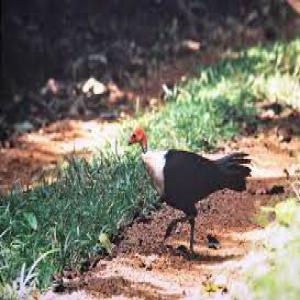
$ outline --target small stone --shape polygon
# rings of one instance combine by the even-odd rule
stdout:
[[[107,89],[106,88],[104,84],[96,80],[95,78],[91,77],[86,81],[82,87],[82,92],[86,94],[90,92],[91,92],[96,95],[99,95],[105,93]]]
[[[200,50],[201,46],[201,43],[197,41],[191,40],[184,40],[182,43],[182,48],[186,50],[188,50],[192,52],[196,52]]]
[[[153,266],[153,264],[158,257],[157,255],[144,256],[140,255],[137,254],[136,257],[137,257],[139,261],[138,262],[138,267],[143,268],[144,268],[148,271],[152,270]]]
[[[158,257],[157,255],[152,255],[148,256],[144,258],[144,262],[146,270],[152,270],[152,266],[155,261]]]

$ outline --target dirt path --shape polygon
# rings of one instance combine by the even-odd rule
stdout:
[[[14,185],[19,185],[23,187],[30,186],[33,182],[38,180],[44,175],[50,175],[55,170],[56,166],[69,156],[74,155],[81,156],[85,156],[97,151],[104,142],[113,140],[118,129],[117,123],[104,123],[99,120],[85,121],[66,120],[54,123],[51,125],[38,131],[19,136],[15,141],[15,145],[9,149],[0,148],[1,161],[0,168],[0,192],[4,192]]]

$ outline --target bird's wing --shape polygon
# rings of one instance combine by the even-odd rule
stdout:
[[[166,197],[171,199],[171,201],[180,202],[180,201],[195,202],[215,191],[221,188],[221,184],[222,174],[215,162],[193,153],[184,151],[170,150],[166,155],[166,163],[164,168],[165,186],[165,191]]]

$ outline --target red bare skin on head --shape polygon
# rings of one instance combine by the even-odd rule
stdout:
[[[141,146],[143,150],[143,152],[146,152],[147,150],[147,138],[143,129],[138,127],[138,128],[135,129],[131,135],[128,141],[129,144],[139,143]]]

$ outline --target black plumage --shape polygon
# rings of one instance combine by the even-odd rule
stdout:
[[[235,153],[214,161],[190,152],[175,150],[169,150],[166,154],[166,163],[164,168],[165,190],[164,198],[167,204],[184,212],[189,215],[197,214],[195,207],[195,203],[216,191],[226,188],[238,191],[245,190],[245,178],[250,175],[250,169],[242,164],[250,163],[250,159],[246,158],[247,154],[241,153]]]
[[[162,199],[169,205],[183,211],[187,216],[172,221],[167,229],[165,239],[171,234],[172,230],[178,222],[189,221],[191,225],[190,249],[193,253],[194,220],[197,215],[195,204],[209,195],[214,192],[226,188],[238,191],[243,191],[246,187],[245,178],[250,175],[250,169],[243,165],[251,162],[247,157],[248,155],[244,153],[234,153],[214,161],[190,152],[175,150],[169,150],[166,154],[166,163],[163,171],[164,175],[165,192]]]

